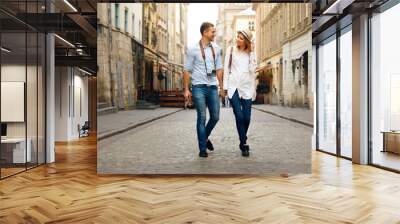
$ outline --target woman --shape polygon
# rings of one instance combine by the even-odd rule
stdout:
[[[224,75],[223,88],[228,96],[235,116],[236,124],[240,142],[239,147],[243,156],[248,157],[250,148],[247,142],[247,132],[249,127],[251,115],[251,109],[252,101],[255,100],[256,92],[256,81],[255,69],[257,65],[256,58],[254,51],[254,45],[252,42],[252,33],[248,30],[241,30],[237,32],[236,46],[227,47],[226,51],[224,67]]]

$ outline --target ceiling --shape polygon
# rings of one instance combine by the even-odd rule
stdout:
[[[11,50],[3,59],[7,58],[14,61],[26,55],[26,50],[31,57],[37,51],[37,47],[29,43],[25,51],[25,36],[27,36],[28,43],[31,38],[30,32],[37,33],[41,33],[48,32],[57,34],[55,42],[56,66],[63,66],[67,65],[78,66],[82,68],[95,73],[97,69],[97,44],[96,31],[97,23],[96,0],[48,0],[47,9],[45,0],[0,0],[0,26],[2,33],[2,45]],[[51,14],[49,12],[52,7]],[[4,51],[1,55],[5,55]]]
[[[315,44],[329,36],[335,33],[337,29],[340,29],[349,24],[351,24],[352,18],[356,17],[363,13],[374,10],[388,1],[388,0],[323,0],[312,0],[313,8],[313,13],[312,11],[313,19],[313,43]]]

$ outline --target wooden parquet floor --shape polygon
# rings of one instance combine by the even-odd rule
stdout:
[[[369,166],[354,165],[349,161],[318,152],[312,152],[312,174],[282,177],[232,176],[96,176],[96,139],[91,137],[83,140],[66,144],[57,144],[56,163],[40,167],[7,179],[0,181],[0,223],[154,223],[211,223],[215,224],[236,223],[368,223],[375,224],[400,223],[400,175]]]

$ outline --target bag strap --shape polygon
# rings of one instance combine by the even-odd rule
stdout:
[[[228,66],[229,70],[229,74],[231,74],[232,59],[233,46],[232,48],[231,46],[230,53],[229,62]]]
[[[204,60],[206,70],[207,72],[207,69],[205,55],[204,49],[202,45],[201,41],[200,39],[199,44],[200,48],[203,60]],[[214,66],[215,68],[216,60],[214,49],[211,43],[210,43],[209,47],[210,46],[212,50],[212,54],[214,62]]]
[[[210,42],[210,46],[212,50],[212,54],[214,62],[214,67],[216,63],[216,61],[215,52],[213,47],[211,43]]]
[[[231,74],[232,59],[233,46],[231,46],[230,51],[229,63],[228,66],[229,70],[229,74]],[[250,59],[250,54],[249,56],[249,66],[251,62]]]

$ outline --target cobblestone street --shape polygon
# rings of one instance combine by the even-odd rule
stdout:
[[[120,111],[116,113],[109,114],[100,116],[98,116],[98,132],[97,134],[99,140],[107,136],[113,135],[121,131],[126,130],[133,127],[153,120],[163,116],[166,116],[182,109],[178,108],[158,108],[154,110],[136,110]]]
[[[249,159],[242,157],[238,147],[239,143],[232,108],[221,108],[220,119],[210,138],[214,145],[215,151],[210,153],[208,158],[198,158],[198,151],[196,129],[196,110],[183,110],[168,116],[98,142],[98,173],[131,174],[253,174],[258,175],[287,173],[292,174],[310,172],[311,154],[311,139],[312,129],[304,125],[279,118],[264,112],[253,109],[251,122],[248,135],[248,142],[251,148]]]

